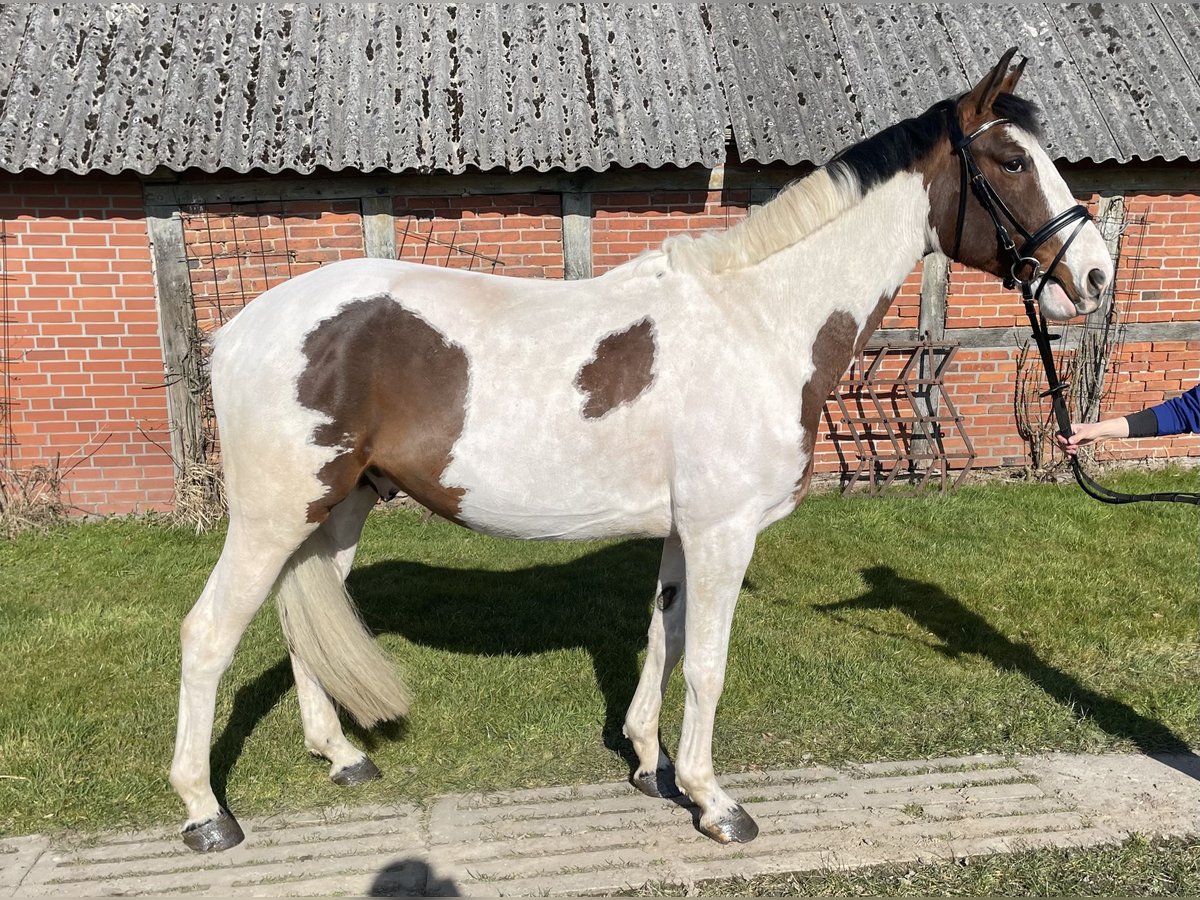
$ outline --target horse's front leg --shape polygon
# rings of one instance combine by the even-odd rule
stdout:
[[[681,739],[676,763],[678,783],[702,812],[699,825],[701,832],[722,843],[751,841],[759,832],[754,820],[718,785],[712,762],[712,742],[716,709],[723,687],[732,619],[746,568],[753,553],[756,529],[743,525],[728,524],[681,532],[686,565],[687,611],[685,625],[685,652],[683,668],[686,685],[686,699]]]
[[[653,612],[648,637],[647,654],[637,689],[628,709],[624,729],[638,757],[638,766],[632,778],[633,785],[649,796],[667,798],[679,796],[674,769],[660,742],[659,723],[662,701],[670,676],[683,652],[686,603],[684,561],[681,543],[677,535],[671,535],[664,543]]]

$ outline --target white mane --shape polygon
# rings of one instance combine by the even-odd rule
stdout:
[[[663,250],[673,266],[681,270],[721,272],[734,271],[753,265],[802,240],[856,204],[863,195],[856,177],[845,167],[836,165],[818,170],[787,187],[768,203],[754,210],[743,220],[729,229],[695,236],[686,235],[669,238],[663,245]]]

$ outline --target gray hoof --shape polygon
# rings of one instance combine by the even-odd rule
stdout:
[[[183,842],[191,850],[202,853],[215,852],[230,849],[243,841],[245,836],[240,826],[230,813],[222,809],[216,818],[187,828],[182,833]]]
[[[361,761],[337,771],[331,775],[331,781],[340,786],[353,786],[382,778],[382,774],[369,757],[364,757]]]
[[[662,799],[673,799],[682,795],[682,791],[678,788],[675,778],[675,770],[673,766],[666,766],[653,772],[643,773],[635,773],[631,779],[631,783],[640,791],[650,797]]]
[[[728,815],[716,823],[708,826],[700,824],[700,831],[709,837],[721,843],[726,844],[734,842],[744,843],[752,841],[759,833],[758,826],[745,810],[739,805]]]

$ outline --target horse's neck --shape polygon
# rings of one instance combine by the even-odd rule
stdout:
[[[747,295],[752,292],[759,298],[760,314],[768,328],[795,349],[810,345],[821,325],[835,312],[849,313],[862,328],[878,324],[878,307],[889,301],[927,249],[929,238],[929,199],[919,174],[901,173],[870,191],[862,200],[812,234],[745,271]]]

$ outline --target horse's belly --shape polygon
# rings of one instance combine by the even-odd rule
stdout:
[[[501,536],[525,539],[568,540],[599,539],[629,536],[663,537],[671,532],[670,494],[664,478],[652,480],[632,473],[621,481],[608,465],[582,466],[572,472],[549,464],[537,469],[511,470],[507,477],[499,472],[466,475],[473,467],[460,460],[454,483],[464,490],[459,504],[459,521],[476,531]]]
[[[473,503],[464,500],[460,520],[475,531],[497,536],[533,540],[583,540],[625,537],[666,537],[671,531],[671,518],[668,503],[660,503],[638,507],[632,505],[622,508],[612,505],[588,509],[564,510],[533,502],[523,505],[508,502],[493,504],[486,495],[473,497]]]
[[[671,530],[670,492],[661,437],[654,430],[623,415],[617,422],[586,423],[547,416],[539,425],[527,421],[524,428],[505,428],[498,423],[489,431],[466,430],[454,448],[451,464],[443,474],[443,482],[462,490],[458,519],[467,526],[486,533],[526,539],[593,539],[626,536],[666,536]]]

